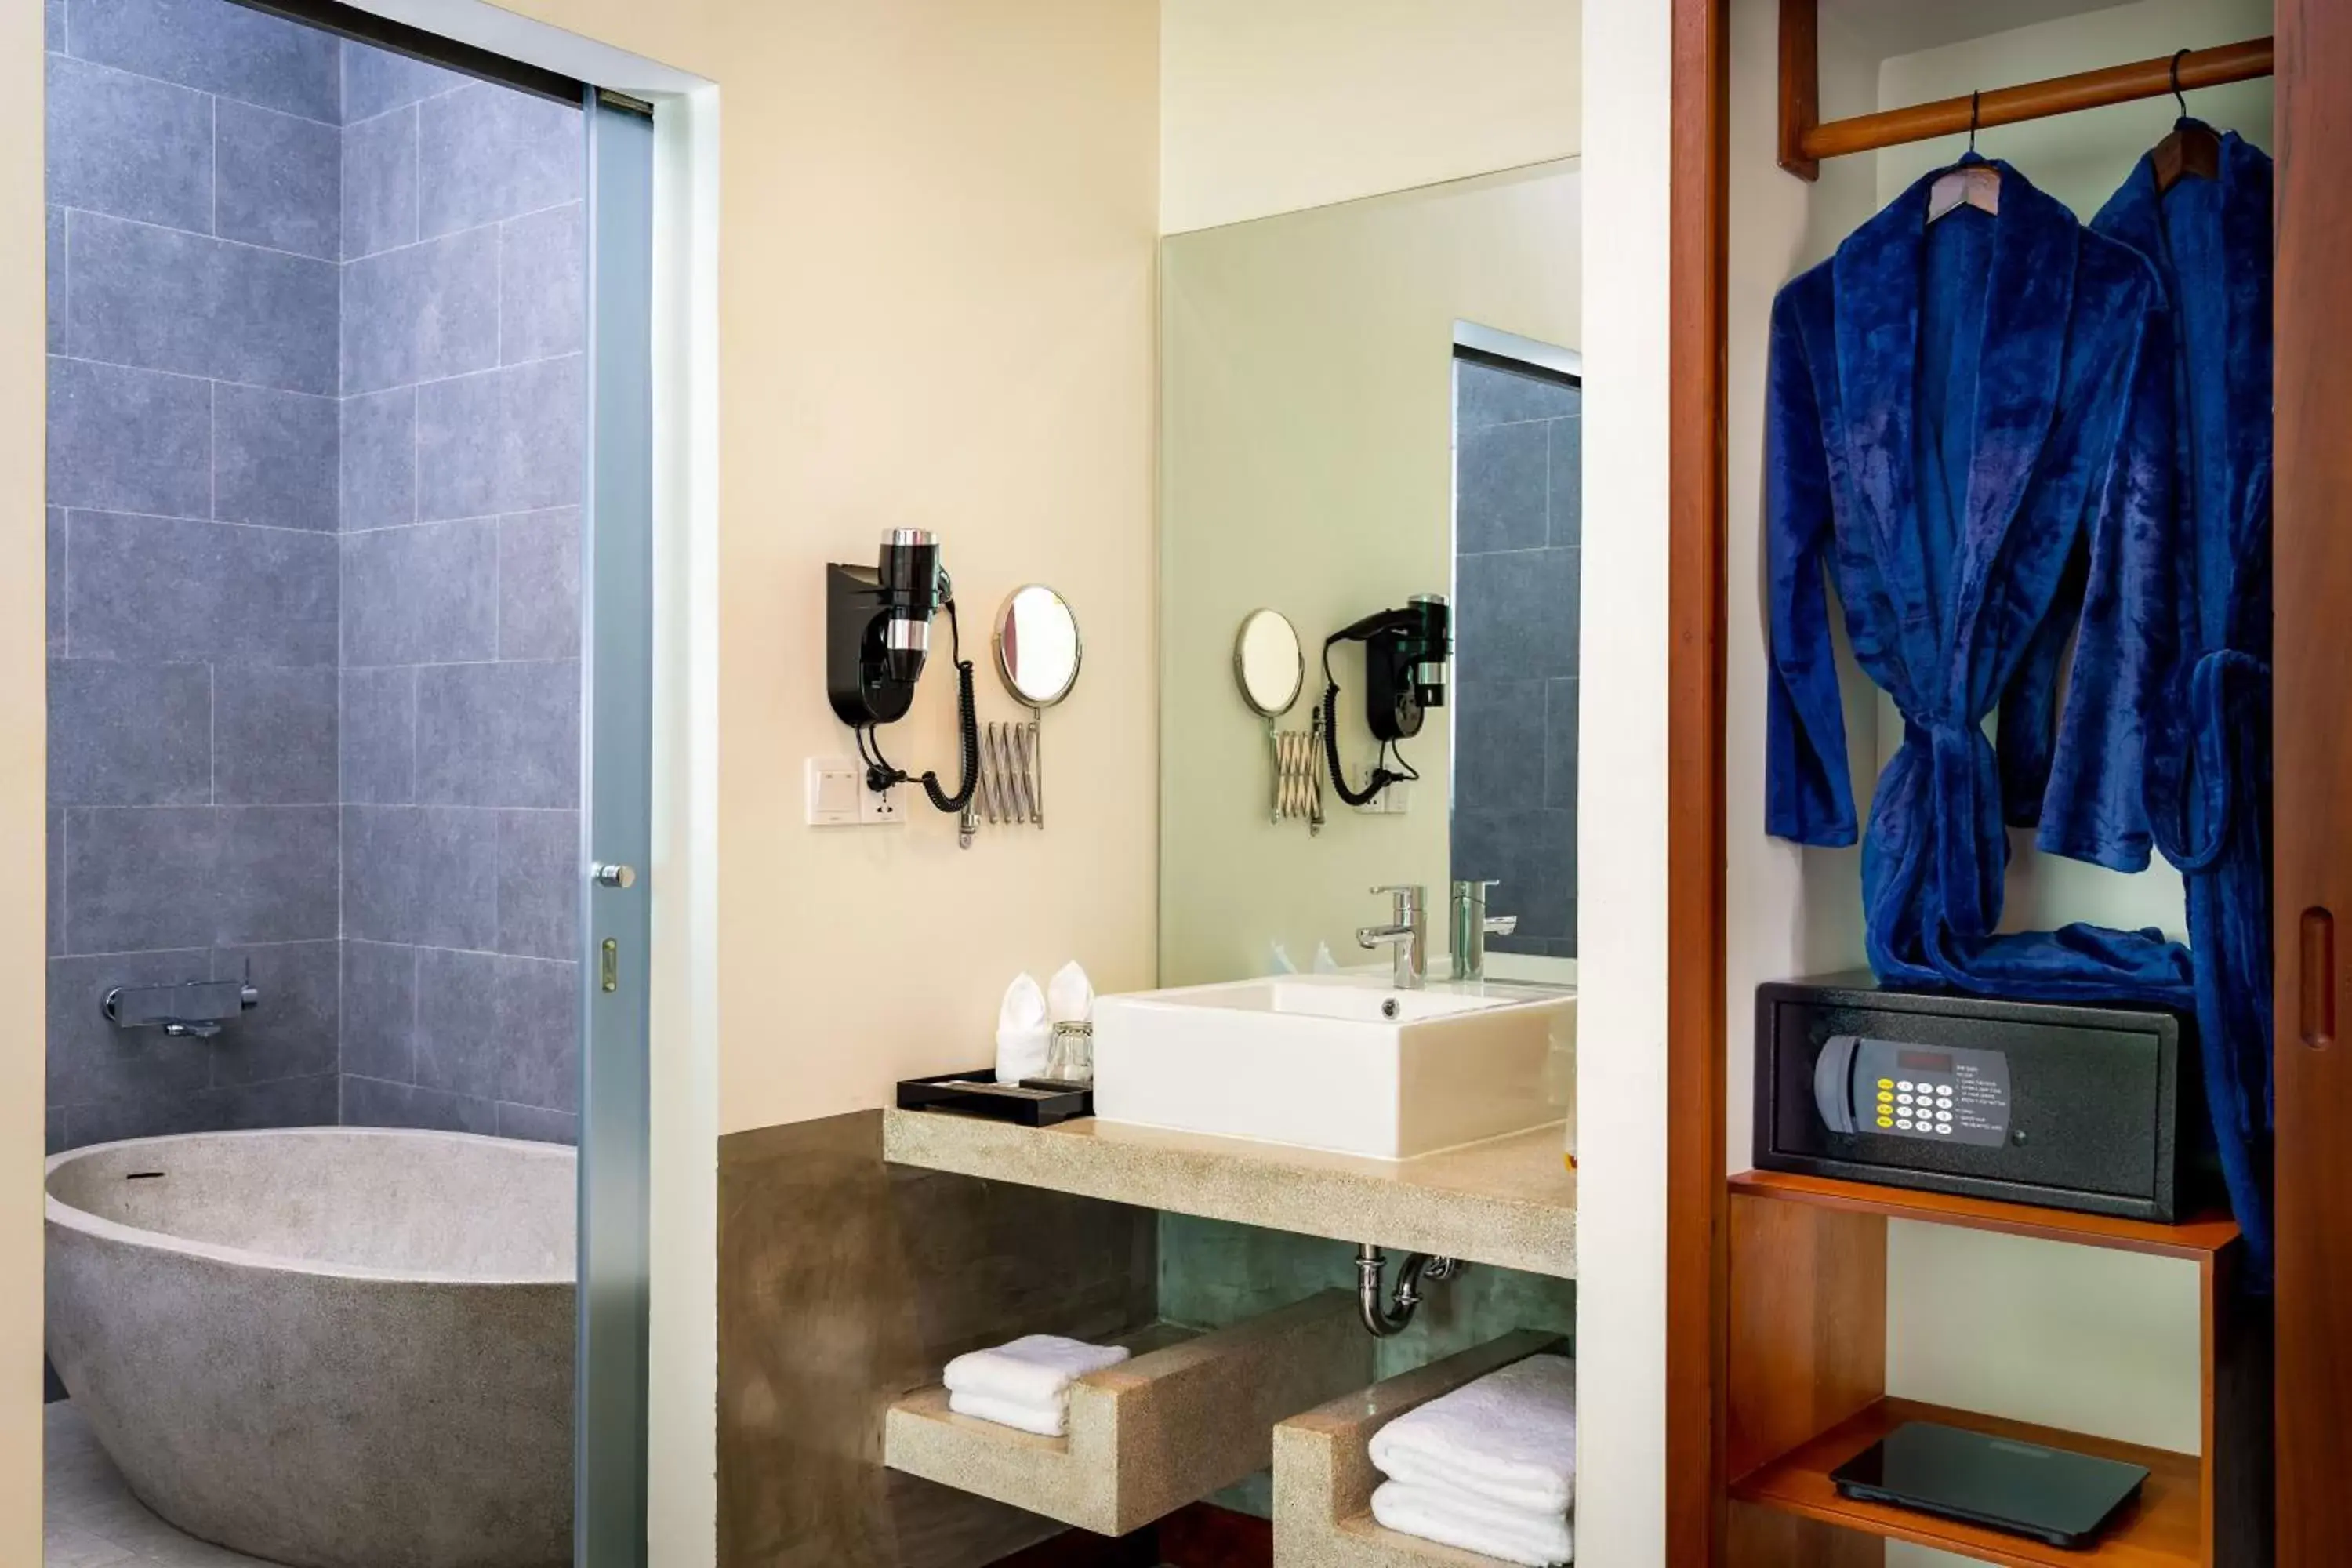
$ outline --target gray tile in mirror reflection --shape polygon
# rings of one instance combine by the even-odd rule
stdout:
[[[504,517],[499,521],[499,653],[504,658],[564,658],[579,657],[581,621],[580,578],[581,512],[576,506]]]
[[[416,111],[409,107],[344,127],[341,140],[341,236],[343,258],[353,259],[414,243],[416,238]]]
[[[487,806],[572,806],[579,801],[580,668],[576,660],[429,666],[418,671],[416,699],[416,791],[421,802]]]
[[[415,521],[415,390],[402,387],[377,394],[343,398],[340,403],[341,528],[349,531]]]
[[[1511,423],[1555,419],[1576,416],[1580,410],[1580,390],[1555,379],[1468,361],[1458,362],[1457,423],[1465,429]]]
[[[1576,812],[1538,807],[1493,810],[1465,809],[1455,812],[1452,826],[1451,873],[1457,879],[1495,879],[1502,884],[1490,893],[1490,913],[1519,917],[1517,937],[1524,942],[1572,938],[1576,858]]]
[[[217,104],[215,132],[217,165],[214,227],[222,237],[331,260],[340,259],[341,133],[335,126],[225,99]]]
[[[75,656],[152,661],[204,660],[236,664],[331,666],[336,657],[338,587],[337,540],[323,534],[76,510],[69,514],[68,610]]]
[[[247,975],[262,995],[258,1005],[229,1023],[207,1046],[212,1060],[212,1084],[221,1086],[333,1074],[338,1070],[337,1032],[339,1020],[340,942],[331,940],[215,948],[213,953],[213,977],[224,980]]]
[[[1546,698],[1544,787],[1542,804],[1549,807],[1574,809],[1578,803],[1580,679],[1574,678],[1548,681]]]
[[[459,1095],[447,1091],[346,1075],[342,1082],[342,1125],[430,1129],[496,1135],[498,1121],[496,1103],[488,1099]]]
[[[47,668],[48,799],[54,805],[158,805],[206,804],[211,798],[213,764],[213,676],[209,667],[198,664],[150,665],[107,660],[55,660]]]
[[[508,810],[498,813],[498,928],[495,947],[503,953],[574,960],[579,952],[579,921],[583,885],[580,813],[572,810]]]
[[[341,751],[341,798],[349,803],[406,804],[415,800],[414,765],[415,669],[412,667],[348,668],[341,672],[338,732]]]
[[[1462,556],[1457,563],[1457,667],[1460,680],[1563,677],[1577,673],[1579,623],[1579,550],[1549,549]]]
[[[342,812],[343,932],[349,938],[488,951],[497,939],[497,829],[494,813],[480,809],[352,805]]]
[[[223,7],[215,0],[69,0],[67,29],[73,55],[257,105],[301,115],[331,124],[341,119],[338,46],[333,35],[238,6]]]
[[[583,115],[575,108],[483,83],[473,83],[431,101],[420,117],[421,231],[428,238],[581,199],[584,176]]]
[[[415,1076],[415,1030],[417,1009],[416,973],[418,947],[347,939],[339,944],[341,951],[341,1020],[340,1025],[341,1070],[347,1073],[396,1082],[413,1082]]]
[[[215,463],[213,515],[223,521],[331,532],[337,529],[339,405],[335,398],[221,384],[214,389]]]
[[[468,84],[476,79],[429,63],[352,41],[345,41],[342,53],[342,100],[345,122],[351,124]]]
[[[1555,546],[1580,546],[1581,465],[1581,417],[1552,423],[1546,426],[1549,446],[1548,479],[1549,516],[1549,542]]]
[[[509,364],[579,352],[584,347],[584,242],[583,205],[574,202],[501,224],[501,359]]]
[[[337,730],[338,677],[333,668],[291,668],[222,667],[215,673],[214,769],[215,800],[223,805],[333,803],[339,798]]]
[[[343,659],[348,667],[489,659],[496,657],[498,631],[498,523],[483,519],[347,533],[342,540]]]
[[[335,858],[337,806],[73,807],[67,812],[68,951],[89,952],[331,937],[337,930]]]
[[[1463,429],[1457,448],[1456,550],[1464,553],[1538,548],[1547,543],[1547,426],[1538,423]]]
[[[164,81],[53,54],[47,58],[46,142],[47,203],[202,234],[211,233],[214,193],[214,102],[205,94]]]
[[[52,658],[62,658],[68,650],[68,625],[64,566],[68,549],[67,512],[62,507],[46,507],[45,553],[47,564],[45,606],[47,654]]]
[[[351,395],[485,370],[499,363],[498,235],[494,228],[482,228],[367,257],[342,267],[341,390]]]
[[[1537,805],[1542,803],[1546,771],[1546,683],[1539,680],[1479,679],[1461,682],[1455,690],[1454,804],[1457,809]]]
[[[212,508],[212,385],[193,376],[54,357],[48,363],[47,499],[51,505],[192,518],[208,517]]]
[[[63,952],[66,925],[64,902],[66,832],[65,812],[52,802],[45,813],[46,860],[46,951],[53,955]]]
[[[68,328],[73,353],[94,359],[322,395],[337,391],[338,268],[332,263],[77,211],[68,214]]]
[[[425,518],[457,518],[574,505],[580,500],[585,384],[583,357],[575,354],[507,367],[495,372],[435,382],[417,388],[418,513]]]

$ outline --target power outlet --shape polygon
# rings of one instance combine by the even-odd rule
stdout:
[[[860,826],[881,826],[898,824],[903,820],[900,785],[893,785],[878,792],[865,787],[862,777],[860,781],[858,822]]]
[[[1360,815],[1384,816],[1407,814],[1411,806],[1411,781],[1391,783],[1370,800],[1354,808]]]

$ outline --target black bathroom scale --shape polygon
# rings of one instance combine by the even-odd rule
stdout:
[[[2150,1472],[2143,1467],[1927,1422],[1908,1422],[1831,1473],[1839,1493],[1850,1499],[1895,1506],[2040,1540],[2063,1549],[2086,1549],[2118,1510],[2137,1497]]]

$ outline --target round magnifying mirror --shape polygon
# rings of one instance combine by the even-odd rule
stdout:
[[[994,639],[999,672],[1006,687],[1019,701],[1040,710],[1059,703],[1074,686],[1082,659],[1082,645],[1073,612],[1059,594],[1049,586],[1033,584],[1017,589],[1000,608]]]
[[[1303,653],[1296,629],[1284,615],[1267,607],[1252,612],[1243,622],[1236,638],[1234,658],[1237,681],[1249,706],[1263,717],[1274,719],[1287,711],[1297,699],[1304,679]]]

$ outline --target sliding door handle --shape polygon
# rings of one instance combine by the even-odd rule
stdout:
[[[592,867],[592,879],[601,887],[622,889],[633,889],[638,875],[633,867],[624,864],[599,862]]]
[[[2332,1046],[2336,1028],[2336,979],[2332,913],[2324,907],[2306,908],[2301,918],[2300,968],[2300,1036],[2305,1046],[2316,1049]]]

